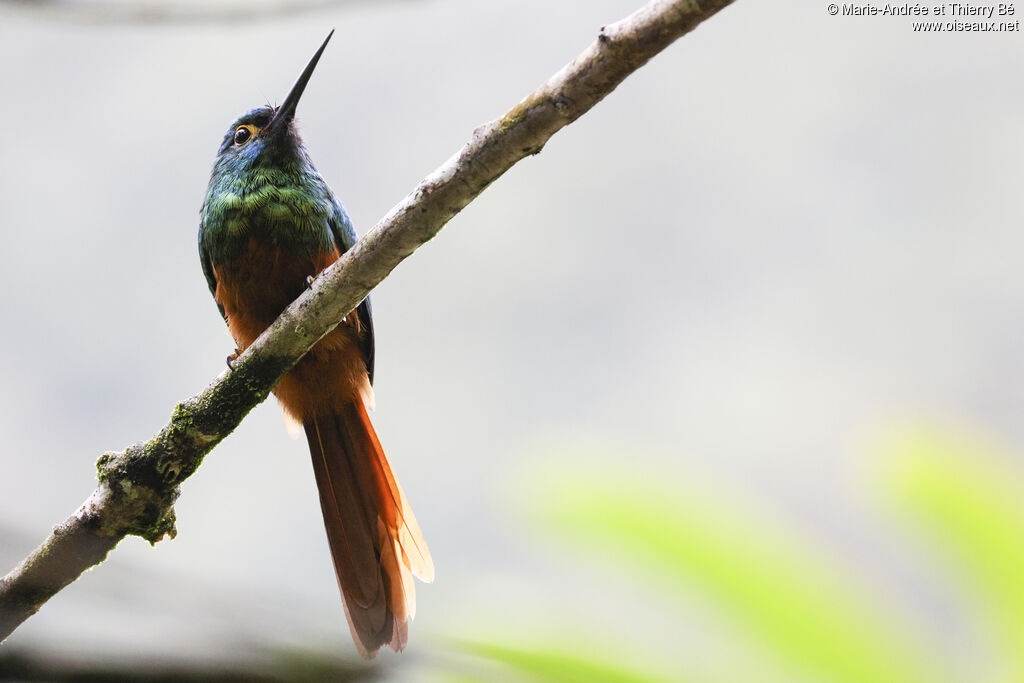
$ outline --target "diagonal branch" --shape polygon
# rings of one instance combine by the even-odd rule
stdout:
[[[86,502],[10,574],[0,580],[0,641],[37,610],[54,594],[104,558],[125,535],[139,535],[152,543],[175,534],[173,504],[179,493],[179,484],[197,469],[205,455],[240,423],[250,410],[265,399],[281,376],[314,344],[365,298],[399,263],[436,234],[457,213],[520,159],[539,152],[552,135],[581,116],[649,59],[733,0],[655,0],[618,23],[602,27],[597,39],[586,50],[500,118],[480,127],[457,153],[423,181],[320,277],[240,356],[233,369],[219,376],[201,393],[177,405],[170,422],[151,440],[99,458],[98,486]]]

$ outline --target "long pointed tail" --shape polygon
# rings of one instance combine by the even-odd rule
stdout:
[[[434,569],[428,548],[376,435],[362,402],[353,402],[332,415],[309,418],[303,423],[310,448],[329,543],[350,629],[357,648],[364,657],[372,658],[384,644],[398,652],[406,646],[409,622],[415,615],[415,593],[412,576],[427,582],[433,581]]]

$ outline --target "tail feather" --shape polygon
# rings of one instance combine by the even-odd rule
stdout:
[[[358,479],[354,474],[348,458],[336,456],[344,453],[344,447],[339,444],[339,435],[331,424],[323,428],[315,418],[307,430],[329,543],[349,560],[338,568],[338,578],[345,583],[347,593],[359,606],[367,608],[376,603],[380,591],[379,580],[375,577],[377,566],[374,558],[375,540],[369,531],[369,523],[373,510],[358,489]]]
[[[384,644],[399,652],[407,643],[408,623],[415,615],[415,594],[412,575],[428,581],[433,578],[433,565],[425,542],[361,402],[345,405],[337,414],[308,418],[304,424],[310,447],[328,539],[349,626],[358,649],[364,657],[372,657]]]
[[[349,413],[345,415],[347,424],[360,424],[363,429],[354,429],[351,433],[362,435],[367,440],[362,445],[366,452],[372,452],[376,457],[369,458],[375,480],[384,520],[398,542],[404,564],[414,576],[427,583],[434,579],[434,566],[428,549],[416,520],[375,433],[364,405],[360,402],[348,405]]]

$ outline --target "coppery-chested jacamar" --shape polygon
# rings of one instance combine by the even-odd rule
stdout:
[[[285,374],[274,391],[288,416],[303,425],[310,448],[328,540],[349,626],[359,652],[370,658],[384,644],[401,651],[407,641],[408,623],[415,614],[413,576],[429,582],[435,574],[430,554],[367,414],[373,403],[374,340],[370,303],[368,298]],[[307,286],[309,281],[355,244],[357,237],[347,213],[313,165],[299,137],[294,120],[295,108],[331,35],[327,37],[280,106],[253,109],[232,123],[220,145],[201,212],[199,247],[203,271],[218,306],[239,349],[246,349]]]

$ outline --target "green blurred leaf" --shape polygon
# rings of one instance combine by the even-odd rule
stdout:
[[[814,680],[860,683],[928,681],[939,678],[925,657],[919,654],[905,634],[894,627],[881,602],[875,610],[859,591],[823,567],[821,560],[776,534],[756,513],[737,516],[721,498],[707,499],[699,486],[682,481],[656,484],[652,473],[602,473],[580,466],[563,475],[551,474],[534,500],[545,509],[556,534],[580,541],[605,556],[628,560],[640,581],[645,573],[658,573],[687,591],[697,590],[744,626],[750,641]]]
[[[965,588],[977,596],[989,630],[1005,655],[1005,680],[1024,681],[1024,487],[1018,466],[1000,454],[997,449],[974,440],[934,431],[920,430],[895,438],[884,461],[891,500],[930,537],[966,580]]]
[[[665,679],[652,677],[620,665],[613,664],[594,657],[582,657],[558,651],[515,648],[489,643],[466,641],[459,641],[458,646],[464,651],[505,665],[515,671],[525,675],[527,680],[572,683],[662,683]]]

